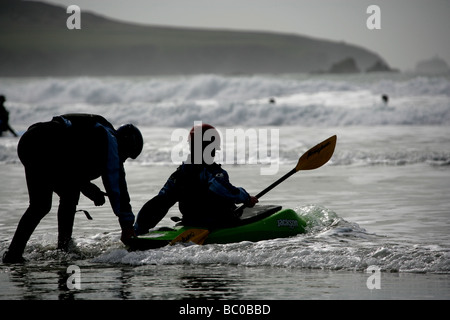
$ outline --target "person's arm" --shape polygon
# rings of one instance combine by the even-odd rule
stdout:
[[[138,213],[136,220],[135,226],[134,226],[136,234],[138,235],[147,233],[150,229],[156,226],[164,217],[167,213],[170,208],[178,201],[175,182],[176,182],[176,178],[177,172],[171,175],[159,193],[145,204]]]
[[[89,182],[82,186],[81,187],[81,192],[88,198],[92,201],[93,201],[96,206],[102,206],[105,202],[105,195],[107,194],[100,190],[100,188],[94,184],[90,182]]]
[[[258,199],[249,195],[245,189],[241,187],[236,187],[231,184],[227,172],[224,170],[221,172],[213,174],[205,170],[203,173],[208,181],[210,190],[218,195],[228,199],[234,201],[234,203],[244,203],[251,207],[255,205],[258,201]]]
[[[134,217],[130,203],[130,199],[125,178],[125,171],[123,165],[120,161],[117,140],[109,128],[104,127],[106,132],[108,146],[107,150],[107,158],[104,172],[102,175],[102,180],[112,208],[115,215],[118,217],[120,225],[123,231],[128,230],[129,231],[133,229]]]

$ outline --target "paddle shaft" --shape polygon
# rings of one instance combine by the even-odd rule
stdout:
[[[257,194],[255,197],[259,199],[261,197],[281,183],[291,176],[297,172],[296,168],[293,168],[293,169],[280,178],[269,186]],[[236,211],[234,212],[238,212],[246,207],[246,204],[243,204],[234,210]]]
[[[258,199],[271,190],[284,181],[292,175],[296,173],[297,172],[295,168],[293,169],[283,176],[266,188],[257,194],[255,197],[258,198]]]
[[[18,137],[17,133],[13,130],[9,124],[8,123],[8,127],[7,127],[10,132],[16,137]]]

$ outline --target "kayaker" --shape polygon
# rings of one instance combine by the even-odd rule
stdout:
[[[135,225],[135,231],[137,235],[144,234],[159,223],[174,204],[178,202],[183,225],[203,227],[217,227],[233,223],[236,218],[234,212],[237,203],[245,203],[248,207],[252,207],[258,202],[257,198],[249,195],[245,189],[233,186],[230,182],[228,173],[218,164],[214,162],[215,153],[220,147],[220,137],[218,132],[213,126],[206,124],[193,126],[189,134],[190,153],[188,157],[169,178],[159,193],[145,204],[138,213]]]
[[[31,126],[20,139],[18,146],[18,155],[25,168],[25,172],[30,202],[28,207],[21,219],[8,250],[2,259],[6,263],[23,262],[22,254],[31,235],[41,220],[51,209],[53,191],[60,197],[58,212],[58,249],[68,250],[71,239],[75,213],[81,192],[98,206],[105,204],[105,194],[96,186],[89,182],[101,176],[113,211],[118,218],[122,231],[121,239],[125,244],[128,239],[134,235],[134,218],[127,189],[123,164],[128,157],[134,159],[141,153],[143,146],[143,138],[138,128],[131,124],[123,125],[116,130],[106,119],[99,115],[81,114],[69,114],[55,117],[50,121],[37,123]]]

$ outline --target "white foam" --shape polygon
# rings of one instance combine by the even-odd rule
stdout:
[[[190,129],[196,120],[211,123],[223,130],[230,128],[279,128],[284,142],[291,131],[295,133],[295,139],[280,145],[279,156],[280,165],[297,159],[298,153],[306,150],[296,131],[290,128],[314,127],[329,128],[405,126],[431,126],[449,127],[450,121],[450,77],[419,77],[403,75],[319,76],[242,76],[198,75],[185,77],[97,78],[86,77],[66,78],[0,78],[0,84],[7,99],[6,105],[10,112],[10,122],[15,131],[25,131],[27,127],[36,122],[49,120],[55,115],[74,112],[95,113],[103,115],[116,126],[128,122],[136,123],[144,131],[146,144],[143,153],[136,162],[147,164],[171,164],[170,151],[174,146],[170,140],[171,132],[176,128]],[[330,163],[334,165],[361,164],[377,164],[400,165],[420,162],[435,165],[449,165],[450,153],[442,148],[436,151],[427,149],[399,150],[385,148],[381,151],[373,148],[366,149],[358,147],[350,149],[339,148]],[[16,140],[7,134],[0,141],[0,162],[17,162]],[[382,93],[388,93],[390,97],[389,105],[384,105],[381,101]],[[267,163],[268,159],[258,158],[259,164]],[[249,158],[254,159],[256,154],[245,154]],[[269,98],[274,98],[276,103],[270,103]],[[161,131],[167,139],[161,139]]]
[[[341,125],[432,124],[446,125],[450,123],[450,82],[448,77],[410,77],[404,76],[377,78],[369,75],[358,78],[315,76],[282,77],[270,76],[252,76],[230,77],[215,75],[200,75],[185,77],[121,78],[48,78],[0,79],[3,92],[7,97],[12,122],[29,125],[35,122],[49,119],[54,115],[66,112],[86,112],[102,114],[116,124],[131,120],[143,125],[178,126],[182,127],[191,126],[194,120],[212,121],[217,125],[249,126],[262,125]],[[389,105],[384,107],[380,96],[386,92],[390,97]],[[274,98],[276,103],[270,103],[269,98]]]

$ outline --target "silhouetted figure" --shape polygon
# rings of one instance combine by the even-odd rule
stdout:
[[[22,217],[8,250],[2,258],[5,263],[23,262],[22,254],[30,237],[41,220],[51,210],[53,191],[59,196],[60,200],[57,214],[58,224],[58,249],[68,251],[71,240],[74,218],[81,192],[98,206],[105,204],[105,194],[90,181],[101,177],[113,211],[118,218],[122,231],[121,239],[125,244],[134,234],[134,216],[130,203],[123,164],[128,157],[134,159],[141,153],[143,146],[143,139],[139,130],[132,124],[123,125],[116,130],[106,119],[99,115],[81,114],[68,114],[54,117],[51,121],[33,124],[23,135],[18,143],[18,156],[24,166],[29,197],[29,206]]]
[[[2,136],[3,132],[6,131],[10,131],[13,135],[17,137],[18,136],[14,130],[10,127],[9,122],[9,113],[7,109],[5,108],[4,103],[6,99],[4,95],[0,95],[0,136]]]
[[[170,208],[178,202],[179,209],[183,216],[182,221],[184,225],[210,227],[224,226],[235,221],[236,217],[234,213],[237,203],[245,203],[248,207],[252,207],[258,202],[257,198],[249,195],[245,189],[234,186],[230,183],[228,173],[214,162],[215,152],[220,146],[220,137],[218,132],[213,126],[206,124],[193,126],[188,137],[191,152],[188,158],[168,179],[158,194],[147,202],[140,210],[136,220],[135,229],[136,235],[145,234],[162,220]]]
[[[385,105],[387,105],[389,101],[389,98],[387,94],[383,94],[382,97],[382,101],[383,101]]]

